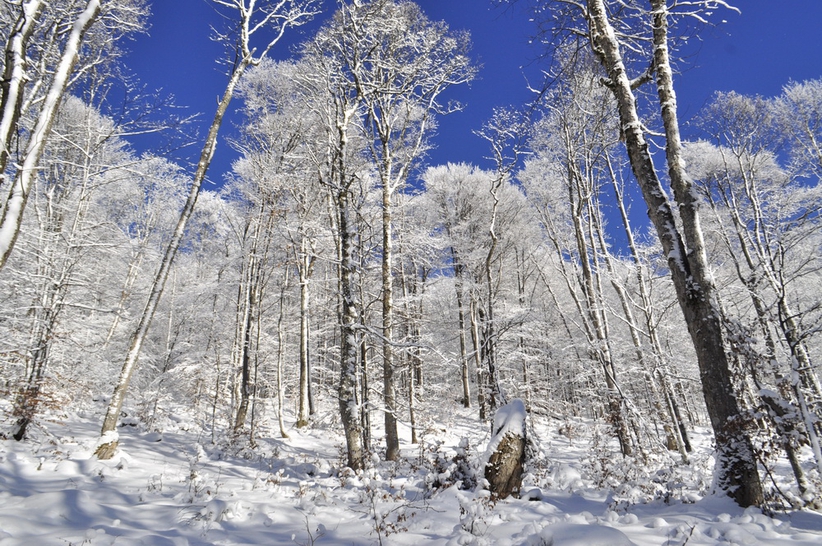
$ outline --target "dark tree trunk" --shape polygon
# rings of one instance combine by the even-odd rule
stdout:
[[[667,9],[663,0],[650,0],[654,13],[654,56],[660,104],[666,131],[666,153],[672,185],[682,218],[683,234],[678,229],[673,210],[655,169],[637,110],[633,89],[620,53],[620,45],[603,0],[588,0],[588,21],[592,45],[608,76],[608,85],[616,98],[622,130],[632,169],[639,184],[666,257],[678,298],[697,356],[704,398],[716,439],[717,449],[716,469],[719,486],[741,506],[762,505],[763,495],[752,445],[741,418],[741,411],[733,388],[719,311],[715,301],[713,282],[707,269],[707,264],[694,194],[688,190],[679,155],[679,135],[676,120],[676,104],[667,52]]]

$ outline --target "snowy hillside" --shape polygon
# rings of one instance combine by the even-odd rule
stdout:
[[[689,466],[650,460],[647,467],[622,465],[620,457],[606,448],[590,424],[541,420],[534,423],[541,459],[531,464],[521,498],[493,502],[482,489],[460,489],[475,480],[490,431],[466,411],[441,416],[440,424],[426,431],[420,446],[403,445],[401,461],[395,464],[373,460],[371,469],[355,474],[342,469],[343,438],[334,423],[320,423],[304,430],[288,429],[289,439],[278,439],[273,428],[261,427],[257,447],[215,446],[181,413],[159,425],[162,432],[146,432],[140,424],[121,428],[121,449],[111,461],[100,461],[92,456],[99,429],[99,417],[90,410],[87,414],[49,415],[27,442],[0,441],[0,545],[259,545],[264,544],[389,545],[554,545],[570,546],[759,544],[781,546],[808,546],[822,544],[822,514],[810,511],[779,513],[769,517],[757,509],[742,510],[726,498],[702,496],[711,479],[705,434],[697,436],[701,446]]]

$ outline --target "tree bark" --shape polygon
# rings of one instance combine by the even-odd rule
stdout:
[[[298,269],[300,292],[300,338],[299,357],[300,361],[299,372],[299,380],[298,411],[296,425],[298,429],[308,425],[309,409],[310,370],[309,361],[309,344],[310,340],[309,309],[310,287],[309,281],[311,270],[311,258],[308,253],[306,237],[303,233],[300,242],[300,249]]]
[[[460,370],[462,389],[462,399],[463,407],[467,408],[471,408],[470,378],[469,380],[469,361],[467,352],[466,333],[465,307],[464,298],[464,267],[461,263],[454,248],[451,247],[452,260],[454,264],[455,287],[457,302],[460,357]]]
[[[384,422],[386,441],[386,461],[396,461],[399,457],[399,439],[396,412],[396,399],[394,375],[393,322],[394,318],[393,305],[393,246],[392,201],[393,188],[390,174],[392,170],[389,150],[383,149],[383,161],[387,164],[382,167],[386,172],[383,176],[382,201],[382,347],[383,354]]]
[[[5,50],[5,68],[2,81],[2,94],[0,98],[0,174],[5,173],[11,151],[11,142],[18,128],[18,124],[21,113],[25,86],[28,80],[26,76],[27,56],[27,46],[41,16],[44,0],[32,0],[22,4],[20,13],[8,38]]]
[[[484,476],[488,482],[490,491],[493,499],[503,499],[513,495],[518,498],[520,491],[525,462],[526,434],[526,412],[524,404],[521,400],[516,399],[499,409],[494,418],[491,442],[497,445],[491,454],[484,470]]]
[[[341,254],[340,273],[341,302],[340,349],[340,362],[339,405],[347,449],[347,466],[353,470],[364,469],[364,453],[362,445],[362,429],[357,401],[357,353],[358,347],[356,330],[358,323],[359,306],[355,300],[355,270],[353,254],[354,234],[350,215],[348,189],[341,189],[337,196],[339,240]]]

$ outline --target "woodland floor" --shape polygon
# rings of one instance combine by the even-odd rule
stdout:
[[[341,469],[342,438],[331,410],[305,430],[288,429],[289,439],[281,439],[269,422],[260,424],[256,448],[212,444],[210,435],[182,412],[160,418],[151,432],[139,423],[120,429],[121,449],[111,461],[98,461],[93,455],[103,409],[102,403],[83,412],[46,414],[32,430],[32,438],[22,442],[0,441],[0,545],[288,545],[545,545],[574,546],[759,544],[781,546],[822,545],[822,514],[811,511],[782,511],[765,515],[758,509],[741,510],[726,498],[707,494],[711,481],[709,436],[696,434],[698,449],[688,466],[664,455],[640,464],[612,453],[592,424],[537,418],[532,427],[539,439],[540,459],[530,466],[522,498],[492,502],[481,488],[461,489],[475,479],[488,438],[488,426],[478,421],[471,410],[451,410],[431,421],[419,445],[404,444],[400,463],[373,462],[373,467],[357,475]],[[788,469],[776,466],[776,476]]]

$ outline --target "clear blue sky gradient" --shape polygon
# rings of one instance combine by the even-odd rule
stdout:
[[[716,90],[775,96],[789,80],[800,81],[822,77],[822,0],[735,0],[742,14],[723,10],[716,19],[728,21],[704,32],[698,54],[690,59],[676,82],[681,120],[691,119]],[[470,30],[474,45],[474,58],[482,67],[477,80],[470,85],[454,89],[448,96],[464,103],[466,110],[440,119],[435,151],[429,155],[428,164],[464,161],[487,167],[484,143],[472,134],[491,114],[494,107],[523,104],[532,97],[526,83],[538,84],[539,75],[548,65],[535,60],[541,51],[528,43],[533,30],[525,14],[515,9],[504,10],[492,8],[489,0],[420,0],[419,4],[430,18],[447,22],[451,28]],[[186,106],[191,113],[200,112],[200,136],[204,135],[214,113],[218,96],[223,92],[226,77],[217,60],[224,57],[222,47],[211,39],[211,24],[217,23],[209,0],[153,0],[150,34],[140,36],[128,46],[127,67],[148,89],[174,95],[178,105]],[[224,125],[209,178],[218,184],[236,156],[224,139],[235,133],[239,118],[234,114]],[[318,22],[291,32],[273,54],[277,59],[290,56],[290,47],[308,37],[318,27]],[[199,154],[200,143],[181,153],[178,159],[191,160]],[[336,4],[327,0],[320,21],[328,17]],[[147,145],[150,141],[142,140],[137,148]],[[233,111],[241,105],[235,101]]]

